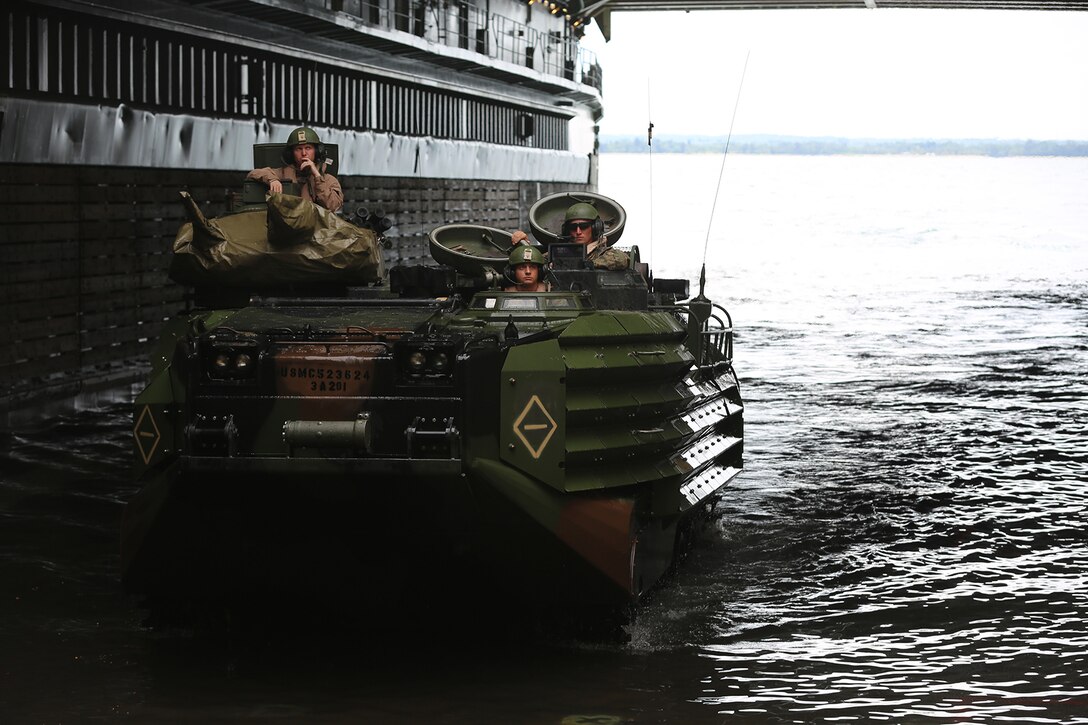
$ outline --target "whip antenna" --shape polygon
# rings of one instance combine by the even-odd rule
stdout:
[[[653,269],[653,236],[654,232],[653,215],[653,190],[652,135],[654,125],[652,121],[651,96],[651,89],[650,80],[648,77],[647,82],[647,106],[648,112],[647,143],[648,147],[649,179],[650,198],[649,199],[649,226],[650,230],[649,245],[649,258],[650,268]]]
[[[417,191],[420,217],[419,221],[420,225],[420,232],[425,250],[427,243],[427,237],[424,220],[423,193],[421,153],[421,144],[417,142],[415,153],[414,171],[417,181],[418,186]]]
[[[712,204],[710,219],[708,223],[706,239],[704,244],[703,263],[703,269],[700,276],[700,296],[702,295],[705,278],[705,262],[714,213],[724,171],[726,158],[728,153],[736,115],[750,54],[750,49],[746,55],[745,61],[741,76],[729,129],[716,189]]]

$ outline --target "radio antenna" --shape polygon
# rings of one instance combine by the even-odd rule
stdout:
[[[653,237],[654,233],[653,214],[653,166],[652,137],[654,125],[652,121],[651,92],[651,82],[649,76],[647,79],[647,110],[648,120],[647,135],[649,176],[649,190],[650,194],[649,203],[649,259],[650,269],[653,269]]]
[[[749,58],[750,54],[750,49],[747,53],[738,88],[724,151],[716,189],[713,199],[710,217],[708,224],[700,277],[700,296],[702,296],[705,283],[705,263],[711,228],[713,223],[717,199],[719,194],[727,156],[730,145],[733,128],[738,108]]]
[[[421,153],[421,142],[417,142],[415,150],[414,174],[416,178],[417,184],[420,232],[425,250],[427,243],[427,238],[424,220],[423,191]]]

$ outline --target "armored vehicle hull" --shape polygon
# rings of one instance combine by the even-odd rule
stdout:
[[[338,594],[320,601],[396,601],[399,593],[462,584],[580,608],[630,603],[653,587],[676,559],[687,525],[742,468],[743,406],[731,362],[732,330],[726,313],[701,296],[686,302],[686,282],[659,279],[651,289],[638,269],[607,271],[574,264],[551,271],[554,292],[516,293],[496,290],[493,277],[447,267],[392,271],[391,285],[354,288],[337,298],[254,297],[243,308],[189,310],[174,320],[154,357],[151,381],[135,403],[136,476],[144,485],[125,511],[122,559],[125,581],[161,601],[239,594],[281,597],[332,589]]]

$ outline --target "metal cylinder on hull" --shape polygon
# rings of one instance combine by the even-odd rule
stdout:
[[[369,415],[364,413],[351,421],[305,421],[301,420],[285,421],[283,427],[283,440],[290,448],[332,448],[371,451],[373,442],[373,428]]]

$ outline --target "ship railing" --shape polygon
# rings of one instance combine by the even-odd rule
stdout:
[[[390,4],[374,0],[303,0],[305,4],[348,15],[372,27],[411,34],[430,42],[469,51],[593,87],[600,91],[602,87],[601,68],[594,53],[581,47],[576,37],[567,32],[540,30],[497,13],[490,13],[468,3],[437,3],[426,0],[412,0]]]
[[[600,90],[600,68],[593,53],[581,47],[575,38],[565,36],[558,31],[546,31],[535,29],[509,18],[496,14],[491,17],[494,36],[494,45],[492,57],[588,85],[592,85]]]

